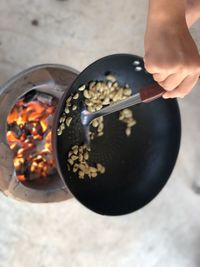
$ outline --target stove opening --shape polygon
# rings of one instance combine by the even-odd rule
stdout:
[[[51,95],[34,90],[32,90],[18,100],[7,117],[7,138],[9,146],[13,153],[13,160],[16,173],[16,178],[21,182],[31,187],[40,188],[47,184],[51,184],[55,182],[53,177],[58,176],[53,158],[51,137],[52,133],[53,116],[55,112],[58,99]]]

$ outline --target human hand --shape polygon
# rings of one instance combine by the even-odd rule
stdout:
[[[145,35],[145,53],[144,60],[146,69],[149,73],[153,74],[153,78],[167,91],[163,96],[164,98],[183,97],[190,92],[197,82],[200,75],[200,58],[197,47],[188,30],[185,17],[179,15],[175,20],[166,16],[159,21],[154,13],[155,20],[149,17]]]

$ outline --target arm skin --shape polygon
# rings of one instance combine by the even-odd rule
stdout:
[[[197,82],[200,75],[200,57],[195,43],[188,29],[198,18],[198,12],[195,3],[199,2],[200,0],[195,0],[186,2],[185,0],[149,0],[149,9],[144,43],[145,51],[144,62],[145,60],[145,68],[152,74],[154,78],[167,92],[162,96],[165,98],[181,97],[182,98],[190,92]],[[195,7],[195,13],[194,10],[194,5]]]

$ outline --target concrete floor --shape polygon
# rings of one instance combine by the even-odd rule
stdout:
[[[63,266],[80,267],[122,267],[141,267],[200,267],[200,218],[199,214],[200,204],[200,196],[193,191],[193,182],[199,179],[200,145],[199,141],[200,133],[199,109],[200,85],[191,95],[180,101],[183,129],[182,144],[179,158],[175,169],[168,184],[157,198],[150,204],[143,209],[133,214],[114,218],[99,216],[86,209],[73,199],[67,202],[51,204],[36,204],[20,203],[0,195],[0,267],[36,267],[59,267]],[[91,62],[100,57],[111,53],[126,52],[143,55],[143,39],[147,6],[147,0],[136,1],[131,0],[117,1],[67,0],[33,0],[0,0],[0,83],[4,82],[13,75],[27,67],[41,63],[61,63],[81,70]],[[192,28],[192,34],[200,46],[200,22]],[[40,24],[36,27],[30,22],[36,18]]]

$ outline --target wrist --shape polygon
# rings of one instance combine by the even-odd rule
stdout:
[[[149,16],[148,18],[147,25],[147,30],[149,27],[152,31],[152,29],[159,30],[163,32],[167,31],[173,33],[174,31],[174,33],[182,31],[186,31],[184,30],[189,27],[187,27],[186,15],[174,18],[167,15],[162,15],[164,16],[153,17]]]

